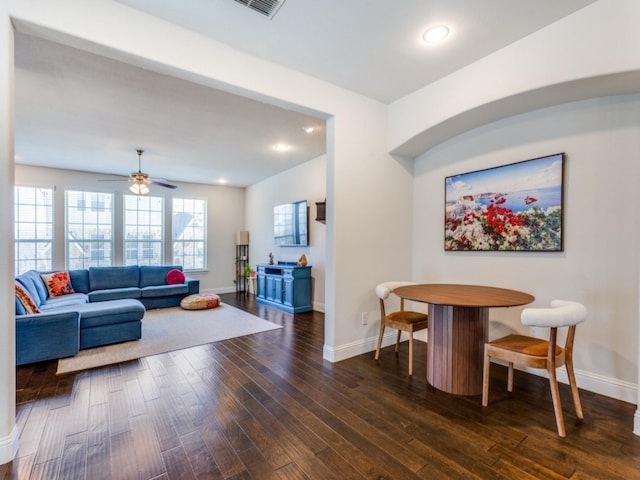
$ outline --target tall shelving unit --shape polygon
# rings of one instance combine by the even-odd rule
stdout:
[[[249,231],[241,231],[237,233],[236,250],[236,292],[246,292],[248,287],[245,272],[246,265],[249,264]]]

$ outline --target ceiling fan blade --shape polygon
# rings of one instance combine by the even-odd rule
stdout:
[[[138,164],[139,168],[137,172],[133,172],[127,177],[123,176],[119,178],[105,179],[98,179],[98,181],[127,181],[134,184],[137,184],[138,188],[145,184],[153,184],[167,188],[176,189],[177,186],[169,183],[164,179],[153,179],[149,178],[148,174],[141,172],[141,156],[144,151],[145,150],[140,149],[136,150],[138,156]],[[148,191],[141,194],[145,194],[148,192]]]
[[[102,179],[97,179],[97,181],[101,182],[120,181],[120,182],[125,181],[129,181],[129,177],[124,176],[120,178]]]
[[[161,181],[157,179],[150,179],[151,183],[157,185],[168,188],[172,189],[176,189],[179,188],[175,185],[164,182],[166,181]]]

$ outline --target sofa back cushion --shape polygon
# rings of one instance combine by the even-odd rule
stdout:
[[[136,265],[131,266],[89,267],[89,283],[91,291],[115,288],[138,287],[140,276],[140,267]]]
[[[69,274],[73,288],[77,293],[85,293],[85,294],[90,292],[89,283],[89,271],[86,269],[78,269],[76,270],[68,270]]]
[[[16,316],[21,315],[25,315],[26,311],[24,306],[16,294],[15,299],[15,312]]]
[[[182,271],[182,266],[178,265],[160,266],[152,266],[144,265],[140,267],[140,287],[142,288],[150,286],[167,285],[166,277],[168,272],[172,270],[178,270]]]

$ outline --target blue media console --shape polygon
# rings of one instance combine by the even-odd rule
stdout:
[[[291,313],[307,312],[312,310],[312,287],[311,266],[297,266],[297,262],[279,262],[273,265],[263,264],[257,265],[257,302],[275,307]]]

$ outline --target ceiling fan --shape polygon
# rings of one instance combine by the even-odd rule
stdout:
[[[130,191],[137,195],[145,195],[149,193],[148,183],[176,190],[177,186],[169,183],[163,179],[151,179],[148,174],[141,171],[141,157],[144,152],[141,148],[136,150],[138,155],[139,167],[137,172],[132,172],[127,180],[132,183],[129,187]]]

